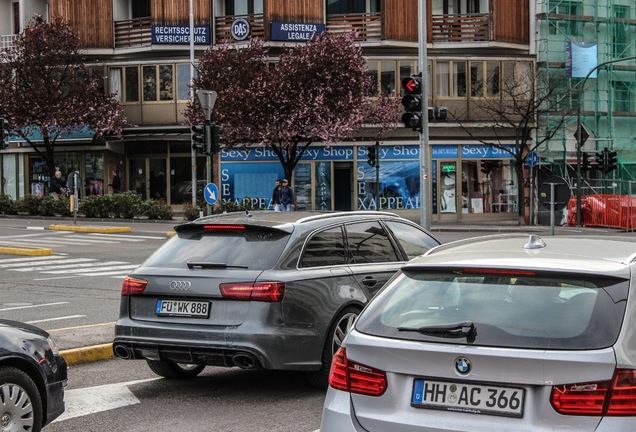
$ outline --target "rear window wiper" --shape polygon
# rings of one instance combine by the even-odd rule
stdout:
[[[240,265],[230,265],[225,263],[213,262],[197,262],[189,261],[186,263],[189,269],[197,268],[206,269],[218,269],[233,268],[248,269],[248,266]]]
[[[435,324],[425,325],[417,328],[401,327],[396,328],[400,331],[405,331],[418,332],[425,335],[438,337],[457,338],[465,337],[468,339],[474,339],[477,334],[476,327],[472,321],[466,321],[462,322],[458,322],[445,324]]]

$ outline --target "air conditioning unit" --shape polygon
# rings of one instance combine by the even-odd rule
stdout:
[[[435,109],[435,117],[439,120],[445,120],[447,117],[448,113],[447,111],[447,107],[443,106],[437,106]]]

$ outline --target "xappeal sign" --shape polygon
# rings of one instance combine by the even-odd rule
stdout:
[[[276,22],[271,22],[271,40],[284,41],[308,41],[316,35],[325,32],[326,24],[300,23]]]

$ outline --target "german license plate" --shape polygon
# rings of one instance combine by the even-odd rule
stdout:
[[[495,386],[462,382],[438,381],[423,379],[415,379],[414,384],[411,404],[415,407],[479,414],[484,414],[514,417],[523,417],[523,412],[525,391],[523,388]]]
[[[201,318],[209,318],[210,304],[211,303],[202,301],[188,301],[166,300],[157,300],[156,305],[156,316],[188,317]]]

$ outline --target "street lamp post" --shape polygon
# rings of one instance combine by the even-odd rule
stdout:
[[[430,170],[429,147],[428,99],[428,84],[429,80],[427,64],[427,14],[426,8],[427,3],[423,0],[419,0],[418,5],[419,19],[418,34],[419,70],[422,75],[421,86],[421,107],[422,111],[421,118],[420,143],[419,147],[420,151],[420,225],[426,229],[430,229],[431,225],[431,197],[429,175]]]
[[[582,178],[581,173],[582,141],[581,143],[582,129],[581,112],[583,91],[586,82],[593,72],[604,66],[615,63],[632,60],[636,60],[636,56],[622,58],[608,61],[601,63],[590,70],[583,80],[579,89],[577,120],[576,135],[577,133],[577,147],[576,156],[577,162],[576,177],[577,181],[576,194],[576,226],[581,226],[581,184]]]

